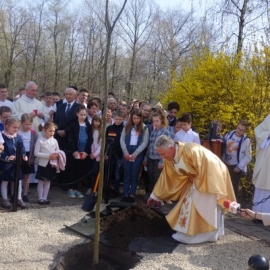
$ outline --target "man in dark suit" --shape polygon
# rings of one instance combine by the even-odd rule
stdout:
[[[72,88],[67,88],[64,93],[64,95],[66,102],[58,106],[55,117],[55,124],[57,125],[57,129],[55,134],[55,138],[57,139],[60,149],[64,151],[66,155],[66,170],[57,175],[58,181],[63,184],[72,182],[75,179],[71,179],[70,174],[71,167],[73,156],[72,158],[72,153],[68,151],[68,130],[72,123],[78,120],[76,113],[77,109],[81,105],[76,102],[77,95],[76,91]],[[67,189],[69,186],[64,185]]]
[[[60,149],[64,151],[66,150],[67,142],[67,135],[69,126],[75,121],[77,121],[77,118],[76,111],[79,105],[76,101],[77,95],[76,91],[72,88],[67,88],[64,93],[65,98],[66,102],[58,106],[55,119],[55,123],[57,127],[55,138],[56,138],[59,144]]]
[[[55,102],[54,110],[53,119],[54,123],[56,120],[56,113],[59,106],[67,102],[66,98],[65,97],[62,99],[59,98],[59,100]],[[76,99],[78,96],[78,88],[75,86],[68,86],[67,89],[71,88],[75,90],[76,92],[76,96],[77,94]],[[56,91],[55,93],[57,93]]]

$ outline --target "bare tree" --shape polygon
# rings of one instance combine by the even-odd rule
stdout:
[[[131,99],[131,95],[133,94],[133,79],[134,77],[136,60],[138,52],[141,50],[148,40],[151,34],[152,29],[154,20],[154,13],[153,2],[149,0],[135,0],[129,2],[125,10],[123,15],[120,20],[121,27],[118,32],[119,36],[124,40],[128,47],[131,51],[130,62],[130,66],[128,74],[128,80],[126,88],[127,94],[127,99]]]
[[[179,10],[171,10],[173,11],[160,12],[159,16],[158,29],[158,35],[161,46],[162,53],[167,60],[170,64],[169,69],[176,70],[179,66],[179,61],[181,57],[186,53],[190,51],[194,45],[196,41],[194,34],[197,27],[192,21],[192,12],[186,14]]]
[[[181,74],[183,66],[189,63],[190,55],[195,53],[199,55],[205,47],[211,50],[223,49],[232,52],[231,43],[235,44],[236,53],[240,52],[245,48],[244,44],[251,44],[249,38],[253,38],[263,27],[262,36],[268,38],[269,12],[267,0],[219,0],[214,9],[207,10],[204,16],[197,19],[192,12],[186,12],[179,7],[165,10],[157,10],[156,6],[149,0],[127,1],[126,8],[119,21],[120,23],[115,30],[118,34],[112,36],[111,44],[112,50],[108,58],[109,87],[121,98],[129,99],[134,96],[155,102],[159,93],[165,92],[170,86],[175,75]],[[50,89],[61,91],[69,84],[74,84],[91,89],[92,94],[107,98],[104,94],[103,66],[106,49],[106,35],[104,25],[105,8],[103,1],[88,0],[87,8],[76,5],[77,11],[68,8],[69,0],[37,0],[33,2],[25,0],[23,6],[13,0],[0,0],[0,81],[9,85],[11,89],[23,85],[26,80],[35,80],[39,85],[41,90]],[[115,1],[110,8],[110,17],[117,15],[119,7]],[[216,30],[222,30],[223,36],[216,37]],[[228,46],[220,47],[220,43]]]
[[[29,18],[26,11],[21,7],[17,6],[15,2],[12,1],[8,2],[0,2],[1,6],[0,13],[0,39],[2,44],[1,63],[1,67],[4,71],[4,81],[7,86],[10,85],[13,73],[13,68],[16,61],[20,55],[25,49],[19,44],[23,38],[23,33],[22,35],[23,30],[27,25]]]
[[[243,47],[243,43],[245,39],[250,36],[263,30],[265,27],[260,20],[267,15],[268,7],[268,0],[224,0],[221,4],[220,10],[222,22],[222,29],[226,31],[228,28],[228,34],[226,33],[227,38],[231,40],[231,37],[235,36],[237,40],[236,43],[236,54],[242,53]]]
[[[106,123],[107,107],[108,85],[108,62],[110,53],[111,45],[112,34],[115,27],[116,22],[119,20],[120,16],[124,9],[127,2],[127,0],[125,0],[120,9],[118,13],[112,23],[111,22],[109,10],[109,0],[106,0],[105,18],[104,23],[106,30],[106,48],[104,60],[103,71],[104,86],[105,98],[105,105],[104,103],[105,111],[103,114],[103,123]],[[96,208],[96,215],[95,232],[94,245],[93,260],[93,264],[97,264],[99,261],[99,244],[100,222],[100,207],[102,199],[103,186],[104,174],[104,164],[105,156],[104,158],[105,146],[106,142],[105,139],[106,129],[106,125],[103,125],[102,132],[103,136],[102,137],[101,156],[100,169],[100,181],[98,189],[98,196]]]
[[[81,20],[79,30],[81,34],[81,41],[79,46],[81,58],[79,66],[78,81],[90,88],[92,92],[101,96],[103,91],[102,70],[103,65],[106,42],[104,30],[104,25],[97,14],[104,14],[104,8],[101,4],[101,2],[95,3],[89,0],[87,2],[87,14]]]
[[[64,54],[67,41],[69,25],[65,23],[67,17],[65,17],[65,12],[66,6],[68,2],[61,0],[49,0],[48,5],[48,9],[46,13],[46,19],[45,24],[49,35],[52,40],[53,53],[54,61],[54,78],[53,89],[58,91],[62,78],[61,74],[63,73],[66,66],[64,62]]]
[[[35,79],[34,77],[35,71],[36,73],[36,68],[38,53],[40,49],[40,43],[43,30],[43,22],[44,8],[46,1],[47,0],[42,0],[41,2],[37,4],[36,9],[37,13],[35,14],[32,26],[34,26],[29,29],[33,31],[33,38],[32,42],[33,42],[32,64],[30,78],[31,80]]]

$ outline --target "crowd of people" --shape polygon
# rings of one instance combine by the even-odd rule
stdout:
[[[143,178],[149,205],[173,201],[178,202],[166,219],[177,233],[173,236],[175,240],[187,243],[198,243],[208,241],[216,241],[219,235],[223,234],[223,217],[222,213],[224,199],[237,200],[240,178],[246,173],[248,164],[251,160],[251,144],[246,134],[248,126],[247,120],[240,120],[235,130],[229,132],[222,136],[221,131],[222,125],[221,121],[213,121],[209,133],[204,139],[209,141],[211,149],[211,139],[221,139],[223,147],[222,157],[219,157],[201,145],[201,138],[192,125],[193,115],[187,111],[177,118],[181,106],[175,101],[170,102],[165,110],[160,106],[154,106],[144,101],[133,100],[129,103],[117,99],[113,93],[109,93],[107,100],[108,108],[103,108],[101,99],[97,97],[90,97],[87,89],[77,89],[74,85],[66,88],[62,100],[59,93],[47,91],[38,99],[38,85],[30,80],[20,92],[14,101],[9,100],[6,85],[0,85],[0,128],[1,132],[0,141],[1,159],[0,164],[1,172],[0,176],[1,184],[2,207],[11,208],[8,192],[13,197],[16,150],[17,144],[21,142],[22,163],[18,194],[18,205],[22,208],[28,207],[29,174],[34,173],[38,181],[37,190],[37,199],[39,204],[50,204],[49,197],[50,182],[56,180],[62,185],[66,187],[67,195],[72,198],[81,198],[85,196],[80,188],[80,180],[91,171],[86,184],[86,196],[90,194],[99,170],[102,135],[102,126],[106,125],[106,148],[111,147],[111,157],[105,155],[106,163],[110,162],[111,173],[108,178],[111,196],[121,196],[121,201],[133,203],[136,199],[136,191],[139,177]],[[260,200],[268,196],[270,191],[267,179],[268,167],[266,163],[270,133],[269,117],[255,131],[257,142],[257,159],[254,172],[255,195],[254,200]],[[267,199],[264,208],[254,211],[270,212]],[[123,173],[123,194],[120,193],[121,169]],[[106,120],[103,124],[102,115],[106,111]],[[202,207],[205,202],[208,208]]]
[[[67,187],[67,195],[72,198],[85,196],[79,190],[79,179],[92,170],[90,180],[86,184],[88,188],[86,194],[90,192],[99,170],[101,143],[101,131],[102,125],[106,125],[106,142],[113,141],[112,146],[113,150],[111,159],[112,175],[112,192],[115,196],[119,196],[120,177],[120,169],[122,169],[124,186],[122,201],[134,202],[137,188],[137,181],[140,174],[144,176],[146,193],[150,194],[162,170],[163,161],[154,148],[155,139],[164,133],[172,138],[179,131],[180,121],[176,121],[176,115],[180,108],[177,102],[171,102],[168,106],[168,115],[159,107],[154,108],[147,103],[135,100],[129,104],[125,102],[118,102],[113,93],[109,93],[106,123],[102,123],[102,100],[97,97],[89,98],[88,89],[79,89],[71,86],[64,90],[64,99],[60,99],[60,93],[47,91],[38,99],[38,85],[30,81],[19,93],[15,100],[11,101],[8,97],[8,91],[6,85],[0,85],[0,126],[3,136],[2,170],[6,172],[0,175],[1,183],[2,206],[6,208],[12,207],[8,198],[8,191],[12,196],[14,191],[13,182],[15,166],[7,162],[15,159],[15,151],[18,140],[22,141],[23,162],[22,167],[22,179],[19,183],[18,205],[25,208],[29,202],[28,194],[29,186],[29,175],[35,172],[35,177],[38,181],[37,192],[39,204],[50,204],[48,197],[50,182],[57,178],[58,182]],[[185,130],[189,132],[191,125],[191,117],[186,113],[181,121]],[[10,171],[8,175],[5,175],[8,167]],[[12,138],[12,144],[6,140]],[[64,169],[56,171],[62,165]],[[58,164],[60,157],[63,164]],[[38,166],[35,171],[35,162]]]

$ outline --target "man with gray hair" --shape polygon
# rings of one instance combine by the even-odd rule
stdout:
[[[25,94],[24,94],[17,100],[13,103],[12,113],[14,117],[18,119],[20,122],[22,114],[27,113],[30,115],[33,120],[32,128],[38,133],[39,132],[38,128],[40,124],[45,118],[48,119],[49,115],[45,113],[43,104],[38,100],[36,98],[38,91],[37,89],[38,87],[36,83],[32,81],[30,81],[26,84],[25,89]]]
[[[77,121],[78,122],[78,118],[76,114],[78,108],[84,106],[79,104],[76,102],[77,94],[76,90],[70,87],[64,90],[64,95],[66,102],[58,106],[56,113],[55,120],[56,126],[57,124],[57,129],[55,134],[55,138],[57,139],[60,149],[64,151],[66,155],[66,170],[57,175],[58,181],[62,183],[62,184],[66,183],[70,183],[76,180],[76,170],[74,167],[74,161],[75,157],[73,155],[74,153],[70,150],[69,139],[69,130],[73,123]],[[78,197],[81,198],[84,196],[77,190],[78,183],[74,183],[65,186],[68,188],[68,196],[72,198]],[[80,126],[78,125],[78,130],[75,131],[79,133]],[[74,132],[72,129],[71,132]]]
[[[213,153],[199,144],[176,142],[166,135],[162,135],[155,141],[155,148],[157,152],[164,160],[164,167],[151,195],[147,202],[148,206],[153,206],[164,201],[172,200],[177,202],[173,209],[170,211],[166,218],[172,229],[177,232],[172,236],[174,240],[188,244],[194,244],[206,242],[216,242],[219,236],[224,234],[224,223],[222,210],[224,210],[223,202],[228,199],[235,202],[235,197],[231,182],[229,173],[224,163]]]
[[[113,117],[116,111],[117,111],[117,107],[118,105],[116,99],[112,97],[111,97],[109,98],[108,99],[108,109],[110,109],[112,113]]]
[[[81,105],[76,102],[77,94],[76,90],[72,88],[66,88],[64,92],[64,95],[66,102],[58,106],[56,113],[55,119],[55,123],[58,127],[56,131],[55,137],[58,141],[60,149],[64,151],[66,151],[68,140],[67,132],[70,125],[72,123],[77,120],[76,109]]]

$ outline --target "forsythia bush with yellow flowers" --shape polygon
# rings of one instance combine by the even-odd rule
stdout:
[[[230,55],[223,52],[215,53],[206,50],[201,56],[194,54],[188,62],[183,66],[181,75],[173,79],[172,86],[162,98],[163,104],[166,104],[171,101],[177,101],[180,105],[180,110],[179,115],[184,112],[190,112],[194,114],[194,120],[193,124],[202,137],[208,132],[209,125],[211,120],[221,120],[223,124],[222,134],[235,128],[239,120],[244,119],[248,119],[250,123],[248,135],[253,145],[253,154],[255,153],[254,148],[254,129],[270,112],[270,48],[261,44],[259,49],[256,46],[252,55],[244,54],[240,56]]]

